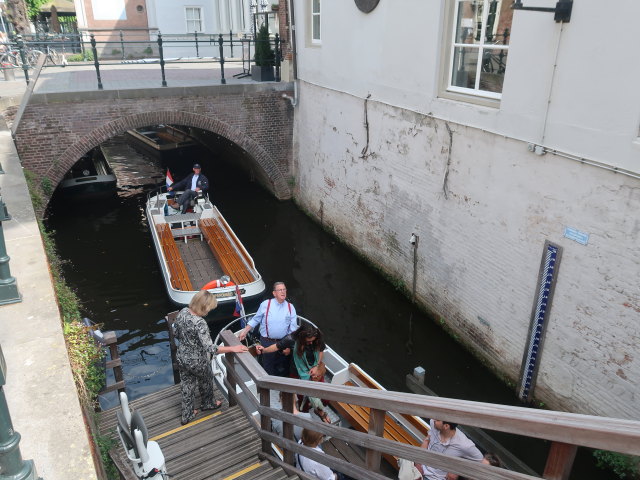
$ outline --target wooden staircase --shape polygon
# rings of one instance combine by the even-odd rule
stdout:
[[[185,426],[180,425],[180,411],[181,397],[179,384],[130,402],[131,409],[141,413],[149,432],[149,439],[157,441],[161,448],[165,458],[167,472],[173,479],[188,480],[293,480],[301,477],[287,473],[280,466],[270,463],[261,452],[260,438],[248,419],[239,407],[231,407],[225,402],[222,408],[216,411],[200,412],[194,420]],[[137,480],[115,430],[117,406],[100,414],[100,433],[111,436],[118,442],[109,454],[126,480]]]

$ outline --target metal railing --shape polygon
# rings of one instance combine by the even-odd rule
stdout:
[[[190,34],[168,34],[144,32],[137,35],[126,35],[121,31],[91,33],[87,35],[35,36],[17,36],[9,42],[0,44],[0,61],[6,68],[19,67],[23,69],[27,79],[29,69],[34,67],[41,52],[46,55],[45,68],[70,65],[93,65],[96,72],[97,89],[104,89],[100,67],[128,64],[158,64],[161,75],[160,86],[168,86],[165,73],[166,64],[212,63],[219,72],[220,84],[226,84],[225,67],[239,67],[242,71],[233,76],[240,78],[251,75],[251,66],[256,47],[261,41],[250,35],[239,35],[232,32],[213,34],[194,33]],[[274,52],[275,81],[280,81],[280,74],[282,58],[282,41],[277,33],[267,41]]]
[[[253,425],[262,440],[263,454],[270,455],[272,442],[282,448],[285,463],[293,465],[295,452],[320,462],[355,478],[365,480],[382,480],[386,478],[379,473],[382,452],[479,480],[528,480],[539,478],[429,451],[421,448],[382,438],[385,414],[391,412],[447,420],[461,424],[530,437],[546,439],[552,442],[543,478],[557,480],[568,478],[578,446],[602,449],[632,455],[640,455],[640,422],[636,421],[533,409],[389,391],[382,391],[270,376],[249,353],[227,353],[225,357],[227,376],[224,381],[228,391],[230,406],[239,405],[247,415],[251,415],[251,409],[260,413],[260,425]],[[362,433],[346,428],[304,419],[293,414],[294,393],[370,408],[369,433]],[[366,448],[366,469],[295,443],[293,439],[293,424]],[[238,369],[242,369],[255,382],[260,397],[258,401],[242,381]],[[270,389],[283,392],[283,410],[270,408]],[[239,341],[231,331],[224,331],[219,335],[225,345],[239,345]],[[271,432],[271,418],[283,421],[283,438]],[[236,390],[237,386],[245,393],[241,402]]]

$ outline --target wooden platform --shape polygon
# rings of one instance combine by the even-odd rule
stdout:
[[[216,411],[200,412],[195,420],[184,426],[180,425],[180,406],[181,402],[180,385],[175,385],[131,402],[131,408],[140,412],[144,419],[149,432],[149,438],[158,442],[164,455],[167,471],[172,478],[183,480],[251,480],[255,479],[276,480],[291,480],[300,478],[296,476],[289,476],[282,468],[273,466],[259,457],[261,445],[258,435],[250,425],[249,420],[238,407],[228,408],[227,402],[221,397],[224,403],[223,407]],[[100,434],[111,436],[117,440],[117,446],[110,453],[116,464],[126,480],[136,480],[135,476],[117,435],[115,428],[117,407],[101,413],[99,417]]]
[[[181,241],[175,242],[183,260],[190,280],[192,285],[199,289],[201,288],[212,280],[220,278],[224,273],[207,244],[201,241],[197,238],[194,238],[185,243]]]

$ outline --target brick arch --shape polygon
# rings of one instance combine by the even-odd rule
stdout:
[[[129,130],[151,125],[166,124],[183,125],[209,131],[219,135],[233,142],[248,153],[254,160],[262,176],[269,183],[265,186],[269,188],[279,200],[291,198],[291,191],[285,177],[270,154],[255,141],[241,130],[215,118],[189,112],[179,111],[156,111],[127,115],[111,121],[91,131],[69,147],[56,159],[52,163],[45,175],[56,185],[61,181],[67,171],[87,152],[113,137],[124,133]]]

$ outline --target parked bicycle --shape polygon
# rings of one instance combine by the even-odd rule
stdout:
[[[8,44],[5,51],[0,53],[0,65],[4,65],[9,64],[15,67],[22,67],[22,61],[20,53],[17,49],[11,49]]]
[[[49,64],[56,65],[65,65],[64,56],[58,52],[48,44],[46,46],[46,53],[40,50],[36,49],[32,49],[28,52],[27,57],[27,63],[31,66],[35,66],[40,55],[46,55],[45,65]]]

